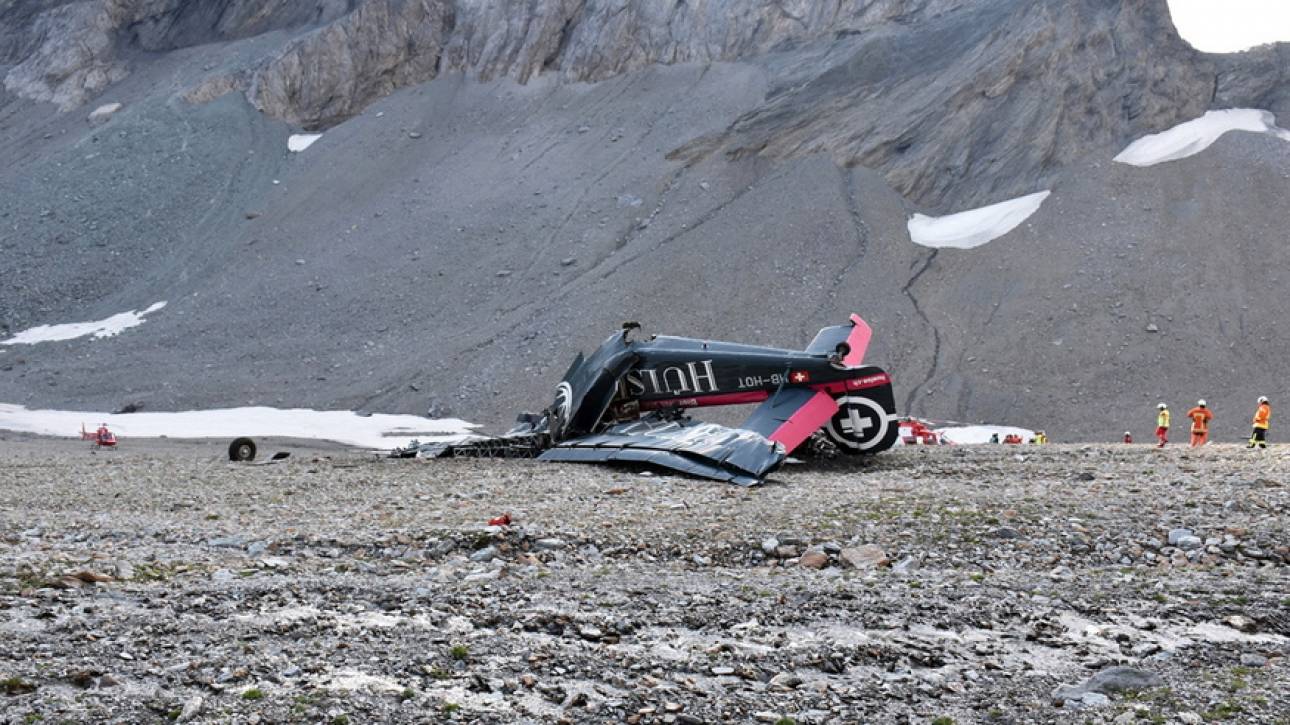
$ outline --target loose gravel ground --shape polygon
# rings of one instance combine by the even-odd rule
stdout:
[[[9,438],[0,445],[0,720],[156,722],[707,722],[1290,722],[1290,543],[1286,535],[1290,447],[1255,452],[1220,445],[1197,452],[1130,445],[903,449],[865,461],[842,460],[791,465],[763,487],[749,489],[632,469],[500,461],[389,460],[335,449],[295,446],[284,464],[253,466],[222,461],[216,444],[126,442],[123,450],[93,454],[81,443]],[[490,528],[487,521],[506,512],[512,525]]]

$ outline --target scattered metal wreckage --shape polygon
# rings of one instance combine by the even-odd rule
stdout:
[[[634,339],[641,325],[628,322],[589,356],[579,354],[556,388],[554,403],[540,414],[521,414],[517,426],[503,436],[475,438],[454,444],[415,442],[390,454],[396,457],[509,457],[572,462],[647,462],[697,476],[754,486],[779,467],[790,453],[805,448],[850,454],[874,454],[895,445],[899,433],[890,376],[877,366],[861,364],[873,332],[858,315],[851,315],[850,324],[823,328],[803,351],[667,336]],[[685,412],[696,407],[760,404],[739,428],[691,420]]]

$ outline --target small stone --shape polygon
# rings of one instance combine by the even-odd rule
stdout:
[[[1160,331],[1160,328],[1154,323],[1149,323],[1146,327],[1146,331],[1150,333],[1156,333]]]
[[[122,580],[131,580],[134,576],[134,568],[129,561],[122,560],[115,562],[114,567],[117,579]]]
[[[83,570],[73,575],[78,579],[86,583],[105,583],[114,581],[113,577],[107,575],[87,570]]]
[[[1192,532],[1190,529],[1182,528],[1178,528],[1169,531],[1167,539],[1169,545],[1173,546],[1177,546],[1179,541],[1184,537],[1192,536]]]
[[[558,538],[544,538],[536,540],[533,544],[533,549],[540,551],[565,549],[566,542]]]
[[[769,683],[770,687],[783,690],[791,690],[796,688],[802,683],[802,679],[794,673],[786,672],[782,672],[772,677]]]
[[[1203,546],[1203,542],[1199,537],[1193,536],[1183,536],[1178,539],[1176,546],[1186,551],[1190,551],[1198,549]]]
[[[1020,532],[1013,528],[1004,526],[996,529],[991,534],[997,538],[1006,539],[1017,539],[1021,537]]]
[[[197,718],[202,711],[204,704],[204,699],[199,696],[195,696],[186,701],[176,722],[188,722]]]
[[[577,260],[573,257],[568,257],[561,260],[561,265],[566,267],[571,266],[575,264]]]
[[[306,260],[302,258],[299,258],[295,260],[295,264],[299,266],[305,265],[306,264]]]
[[[699,183],[700,190],[701,189],[705,191],[709,189],[710,187],[710,183],[706,181],[704,181]]]
[[[799,552],[798,547],[793,545],[781,545],[775,549],[775,554],[778,558],[785,559],[797,558]]]
[[[763,552],[768,556],[774,555],[779,546],[779,542],[777,538],[773,537],[767,537],[761,541],[760,545]]]
[[[1177,720],[1185,725],[1201,725],[1204,721],[1203,717],[1196,713],[1188,711],[1185,711],[1174,714]]]
[[[122,108],[122,104],[118,102],[101,105],[88,115],[87,120],[91,123],[96,125],[106,122],[108,119]]]
[[[1245,667],[1260,668],[1266,666],[1268,661],[1267,658],[1262,655],[1254,653],[1243,653],[1240,658],[1240,664]]]
[[[490,545],[475,551],[469,557],[471,561],[482,563],[486,563],[493,560],[497,555],[498,551],[496,547]]]
[[[234,580],[236,576],[233,572],[226,568],[222,568],[214,571],[211,575],[212,581],[219,583],[226,583]]]
[[[1114,725],[1128,725],[1137,721],[1137,712],[1134,710],[1129,710],[1122,713],[1113,720]]]
[[[681,712],[684,708],[682,704],[675,702],[666,702],[664,705],[664,709],[666,712],[673,713]]]
[[[849,566],[857,570],[872,569],[889,565],[890,561],[883,549],[876,545],[867,544],[859,547],[845,548],[840,553],[841,560]]]
[[[916,571],[920,566],[920,560],[915,557],[911,556],[903,559],[896,563],[892,567],[892,571],[897,574],[906,575]]]
[[[734,667],[724,666],[715,666],[711,668],[711,673],[716,676],[724,676],[733,675],[735,671]]]
[[[1091,692],[1085,693],[1081,699],[1084,705],[1090,707],[1102,707],[1110,704],[1110,698],[1104,694]]]
[[[408,137],[412,139],[418,139],[422,138],[422,133],[414,131],[408,133]]]
[[[1234,615],[1225,619],[1224,623],[1233,628],[1245,633],[1253,633],[1258,630],[1257,623],[1250,618],[1242,615]]]
[[[1072,703],[1078,708],[1080,700],[1086,705],[1091,705],[1090,696],[1096,702],[1101,702],[1096,698],[1105,698],[1106,693],[1114,693],[1144,690],[1159,686],[1162,682],[1159,676],[1151,672],[1123,666],[1115,666],[1101,670],[1076,686],[1059,686],[1052,692],[1052,699],[1057,704]]]
[[[828,562],[828,556],[822,552],[808,552],[799,559],[798,565],[803,567],[813,569],[819,569],[824,567]]]
[[[498,270],[495,275],[496,277],[500,278],[504,278],[508,277],[512,274],[512,270],[507,270]]]

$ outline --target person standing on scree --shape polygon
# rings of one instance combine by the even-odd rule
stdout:
[[[1170,427],[1170,412],[1165,402],[1160,402],[1157,407],[1158,411],[1157,420],[1156,436],[1158,441],[1157,447],[1162,448],[1168,443],[1168,431]]]
[[[1267,397],[1261,395],[1258,400],[1258,406],[1252,422],[1253,430],[1251,438],[1247,447],[1253,448],[1257,446],[1266,450],[1266,436],[1270,423],[1271,409]]]
[[[1208,408],[1205,400],[1201,399],[1194,408],[1187,412],[1188,417],[1192,420],[1191,433],[1191,442],[1190,447],[1194,448],[1205,445],[1208,439],[1209,425],[1214,416]]]

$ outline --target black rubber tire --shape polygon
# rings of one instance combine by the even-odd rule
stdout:
[[[257,451],[256,445],[252,439],[245,437],[240,437],[231,442],[228,449],[228,453],[230,461],[247,462],[254,460]]]

